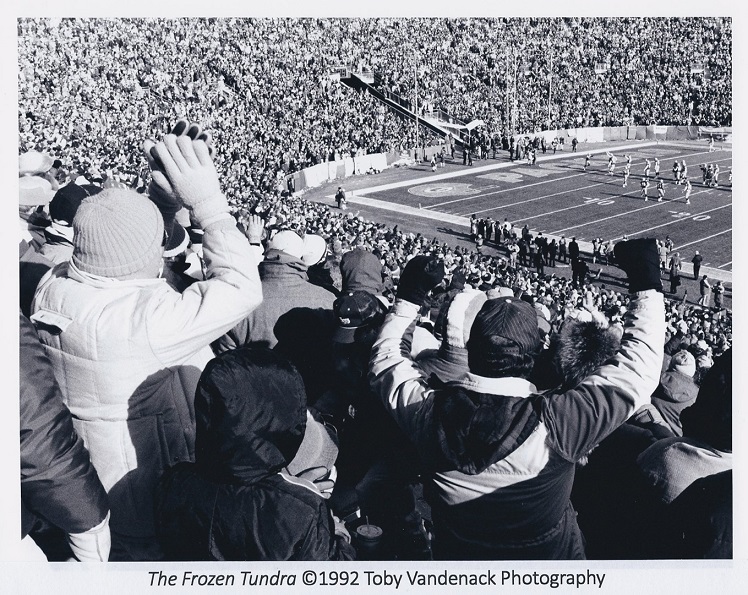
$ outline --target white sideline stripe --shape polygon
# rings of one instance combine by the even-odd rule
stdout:
[[[390,203],[358,194],[347,198],[349,203],[364,205],[383,210],[396,212],[443,222],[469,227],[469,219],[465,217],[439,212],[429,211],[425,209],[394,203]],[[327,198],[334,199],[333,194]]]

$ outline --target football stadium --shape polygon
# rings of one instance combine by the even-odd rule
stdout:
[[[733,559],[732,367],[732,21],[729,17],[285,18],[21,18],[17,19],[20,264],[20,372],[21,538],[17,559],[80,562],[582,560]],[[220,574],[221,584],[295,584],[295,574]],[[445,575],[469,586],[486,577],[466,566],[465,574]],[[173,586],[179,577],[158,571],[150,585]],[[353,585],[358,579],[344,572],[328,585]],[[191,585],[209,585],[208,575],[190,571]],[[603,585],[591,572],[574,576]]]

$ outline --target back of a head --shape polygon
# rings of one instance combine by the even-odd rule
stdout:
[[[71,226],[78,209],[82,203],[87,197],[95,195],[103,191],[100,187],[93,185],[80,185],[73,183],[69,183],[61,188],[56,192],[49,205],[49,213],[52,220],[59,223],[63,223]]]
[[[694,404],[682,411],[680,418],[683,428],[683,435],[701,440],[721,451],[732,452],[732,350],[731,348],[714,361],[713,365],[706,373],[701,383],[697,398]]]
[[[379,258],[371,252],[362,248],[357,248],[344,254],[341,259],[340,264],[343,291],[365,291],[375,295],[382,295],[384,288],[382,277],[382,264]]]
[[[529,377],[536,357],[541,346],[536,309],[525,301],[511,297],[501,297],[486,301],[479,311],[471,328],[470,335],[467,345],[469,370],[474,374],[486,377]]]
[[[449,382],[457,379],[465,374],[468,370],[467,351],[466,347],[472,326],[479,311],[487,299],[486,293],[468,286],[443,305],[436,323],[442,337],[442,342],[438,350],[425,350],[415,359],[422,371],[429,377],[433,372],[441,382]]]
[[[153,202],[143,195],[131,190],[111,188],[84,199],[76,213],[73,222],[74,235],[72,263],[81,271],[103,277],[119,279],[149,278],[156,277],[161,266],[164,240],[164,222],[161,214]]]
[[[559,332],[552,336],[550,349],[553,353],[553,362],[562,382],[561,389],[569,389],[576,386],[607,360],[615,354],[620,345],[621,334],[598,319],[588,320],[569,319],[564,323]]]
[[[210,361],[201,375],[195,398],[196,428],[196,462],[203,472],[218,481],[248,484],[277,472],[289,463],[297,452],[304,436],[306,421],[306,393],[301,375],[289,361],[275,352],[263,347],[244,346],[224,353]]]

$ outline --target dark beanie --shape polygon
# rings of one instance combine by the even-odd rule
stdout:
[[[84,185],[80,185],[73,183],[69,183],[61,188],[56,192],[49,205],[49,213],[52,220],[59,221],[64,221],[71,225],[78,209],[85,198],[98,194],[103,190],[100,187],[88,184]]]
[[[382,277],[382,264],[378,257],[365,249],[358,248],[343,254],[341,259],[340,268],[342,279],[342,287],[344,292],[365,291],[375,295],[382,295],[384,288]]]
[[[154,203],[147,197],[131,190],[111,188],[84,199],[73,220],[74,236],[72,262],[81,271],[100,276],[121,279],[130,278],[162,258],[164,237],[164,223],[162,215]]]
[[[486,301],[478,313],[471,328],[467,345],[470,368],[476,374],[492,376],[491,370],[494,362],[500,361],[507,356],[536,356],[541,344],[536,309],[525,301],[512,297],[500,297]]]

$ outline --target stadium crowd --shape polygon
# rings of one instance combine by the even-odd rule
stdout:
[[[19,121],[21,151],[35,149],[60,157],[64,172],[116,177],[134,188],[144,184],[148,173],[132,156],[139,140],[165,132],[165,114],[175,114],[205,123],[225,150],[217,162],[230,199],[273,190],[287,173],[340,156],[399,150],[416,146],[414,125],[387,114],[374,98],[335,82],[340,66],[376,71],[381,90],[398,94],[415,107],[417,91],[419,112],[441,109],[464,121],[483,119],[488,135],[528,133],[543,129],[630,124],[731,125],[731,24],[726,18],[412,19],[19,19]],[[435,141],[428,128],[420,127],[420,144]],[[606,64],[606,73],[594,75],[596,64]]]
[[[282,174],[338,155],[413,146],[412,131],[364,96],[326,78],[330,66],[351,55],[378,68],[369,52],[405,51],[405,34],[416,21],[275,19],[115,20],[22,20],[19,25],[21,291],[21,471],[24,549],[51,559],[112,560],[550,559],[732,556],[731,313],[720,303],[693,306],[663,298],[661,253],[655,240],[620,241],[605,257],[620,267],[628,292],[592,281],[586,256],[569,244],[562,253],[575,267],[572,279],[545,273],[545,240],[508,225],[483,241],[499,246],[501,257],[456,247],[295,197],[278,185]],[[498,52],[513,36],[487,37],[492,20],[424,20],[421,36],[445,28],[456,40],[475,26],[476,54],[492,44]],[[570,44],[554,27],[605,32],[598,19],[534,22],[544,43]],[[680,42],[688,38],[670,19],[623,19],[621,40],[659,24]],[[726,23],[713,19],[696,20],[718,43]],[[442,31],[443,49],[424,52],[439,64],[445,48],[462,48]],[[173,113],[206,123],[166,126]],[[495,21],[526,35],[528,22]],[[646,97],[622,97],[625,105],[646,105]],[[709,55],[711,70],[719,73],[717,53]]]

